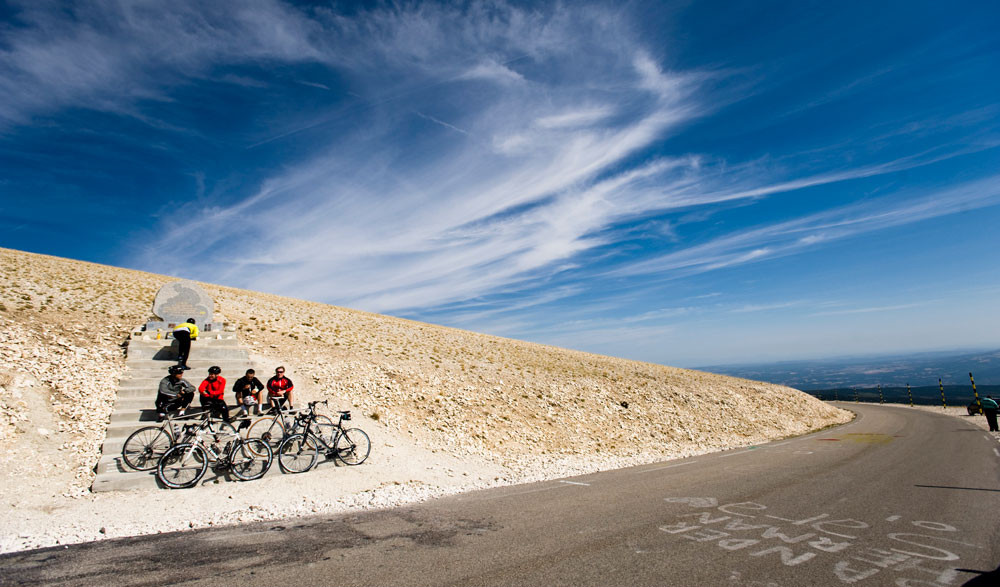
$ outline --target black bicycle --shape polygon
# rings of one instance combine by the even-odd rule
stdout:
[[[206,438],[207,432],[205,426],[195,425],[185,425],[184,430],[191,440],[187,442],[174,445],[163,454],[157,465],[157,477],[162,484],[170,488],[188,488],[196,485],[205,474],[210,462],[215,470],[229,470],[240,480],[252,480],[261,478],[268,470],[273,460],[273,452],[269,445],[261,439],[244,439],[234,432],[221,439],[215,434],[215,442],[208,442]],[[225,446],[219,446],[222,441],[226,441]]]
[[[329,425],[318,423],[315,405],[322,402],[309,402],[308,410],[299,414],[297,418],[304,431],[286,436],[279,445],[278,450],[279,466],[284,473],[302,473],[310,470],[316,465],[320,450],[324,451],[326,457],[338,459],[346,465],[359,465],[367,459],[371,448],[370,439],[364,431],[358,428],[344,429],[343,422],[352,420],[350,411],[339,411],[338,423]]]

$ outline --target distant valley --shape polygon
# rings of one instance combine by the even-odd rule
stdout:
[[[940,403],[939,379],[943,382],[946,398],[956,398],[950,402],[956,405],[973,395],[968,373],[973,373],[980,394],[1000,394],[1000,350],[978,351],[937,352],[867,357],[845,357],[820,360],[779,362],[767,364],[719,365],[698,367],[705,371],[786,385],[828,399],[854,400],[855,388],[861,401],[879,401],[877,386],[881,385],[884,401],[904,401],[908,399],[906,387],[909,383],[915,403]]]

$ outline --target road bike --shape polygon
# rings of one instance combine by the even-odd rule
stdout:
[[[273,460],[273,453],[269,445],[260,439],[253,438],[247,439],[241,438],[235,431],[223,438],[218,438],[215,434],[214,442],[207,442],[208,433],[206,427],[197,425],[185,425],[184,430],[190,437],[190,441],[174,445],[163,454],[157,465],[157,478],[165,486],[171,488],[188,488],[196,485],[205,474],[210,463],[215,470],[229,471],[240,480],[252,480],[261,478],[268,470]],[[227,443],[223,446],[219,446],[223,441]]]
[[[296,418],[303,428],[303,432],[295,432],[283,438],[277,450],[279,466],[284,473],[303,473],[313,468],[317,463],[319,451],[323,450],[327,458],[337,458],[346,465],[359,465],[365,461],[369,455],[371,447],[369,436],[359,428],[344,429],[343,422],[352,420],[350,411],[338,411],[339,417],[336,424],[322,424],[318,422],[319,417],[315,412],[315,405],[322,402],[310,402],[308,411],[299,414]]]
[[[123,463],[130,468],[139,471],[149,471],[155,469],[162,455],[171,447],[179,443],[189,441],[184,437],[182,426],[179,421],[191,419],[200,416],[206,423],[207,431],[214,435],[236,434],[236,430],[230,423],[220,420],[210,418],[208,412],[172,419],[168,413],[165,419],[159,426],[145,426],[135,431],[128,437],[123,445],[121,454]]]
[[[283,439],[293,433],[301,431],[301,426],[298,419],[294,417],[297,411],[289,410],[282,410],[280,406],[272,407],[268,415],[255,419],[250,423],[246,434],[246,438],[258,438],[269,444],[273,450],[277,448]],[[333,427],[334,425],[331,419],[324,415],[316,415],[317,421],[326,426]]]

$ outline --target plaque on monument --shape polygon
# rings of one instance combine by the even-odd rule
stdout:
[[[199,285],[190,281],[175,281],[163,285],[156,295],[153,304],[153,313],[161,320],[165,327],[172,329],[176,324],[182,323],[189,318],[194,318],[199,328],[205,330],[211,330],[214,312],[214,302]]]

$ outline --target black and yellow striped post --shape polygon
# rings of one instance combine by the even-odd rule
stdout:
[[[907,388],[909,403],[910,407],[913,407],[913,402],[911,390],[909,383],[907,383]]]
[[[979,414],[984,414],[981,403],[980,399],[977,392],[973,376],[971,372],[969,374],[974,394],[974,397],[979,409]]]
[[[941,379],[939,377],[939,386],[941,394],[942,399],[943,409],[947,410],[947,407],[945,395],[943,388],[943,384]]]
[[[835,395],[834,401],[839,401],[839,393],[837,389],[835,389],[834,392],[834,397]]]
[[[855,401],[857,403],[859,403],[859,397],[856,386],[853,388]]]
[[[878,390],[879,394],[880,404],[885,404],[884,399],[882,391],[881,384],[878,384]]]

